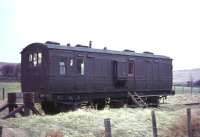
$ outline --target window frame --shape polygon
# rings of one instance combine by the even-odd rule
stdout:
[[[65,76],[67,74],[66,71],[66,65],[65,61],[60,61],[58,62],[59,68],[59,75],[61,76]],[[62,63],[62,64],[61,65],[61,63]]]
[[[78,57],[77,59],[76,57],[76,73],[79,75],[84,76],[85,74],[85,61],[84,57],[80,58],[82,57]],[[81,63],[78,62],[78,60],[81,60]],[[79,69],[80,69],[80,70],[79,71]]]
[[[133,77],[135,72],[134,73],[135,69],[135,63],[133,61],[129,61],[128,64],[128,75],[129,77]]]

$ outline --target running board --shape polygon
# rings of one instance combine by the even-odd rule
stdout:
[[[135,92],[133,94],[130,92],[128,92],[128,94],[131,98],[134,103],[139,107],[148,107],[148,106],[140,96]]]

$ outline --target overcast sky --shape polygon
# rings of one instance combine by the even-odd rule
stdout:
[[[102,0],[21,0],[0,0],[0,61],[9,62],[20,62],[20,51],[27,45],[33,42],[44,42],[48,40],[60,42],[62,44],[70,43],[74,45],[78,43],[88,45],[88,41],[92,39],[94,48],[102,48],[106,46],[108,49],[117,50],[129,49],[134,50],[137,52],[150,51],[156,54],[167,55],[174,59],[173,63],[174,70],[183,69],[200,68],[200,1],[184,0]]]

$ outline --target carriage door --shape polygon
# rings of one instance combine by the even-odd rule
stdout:
[[[135,64],[134,60],[129,60],[128,65],[128,81],[127,85],[128,83],[128,88],[130,91],[134,91],[135,89]]]
[[[34,91],[42,90],[44,85],[46,84],[42,82],[44,82],[44,77],[43,66],[42,61],[43,55],[42,57],[42,52],[35,52],[31,54],[29,54],[29,74],[28,74],[30,78],[29,77],[29,82],[27,82],[31,84],[29,86],[33,88],[30,88]]]
[[[120,88],[121,88],[125,87],[128,77],[128,76],[127,72],[128,74],[127,67],[127,62],[123,61],[119,60],[121,61],[113,61],[113,78],[115,87]]]
[[[147,91],[149,91],[153,89],[153,64],[151,63],[154,63],[150,60],[147,60],[146,63],[146,85],[147,89],[146,87]]]
[[[85,64],[86,62],[85,57],[84,55],[80,55],[78,54],[75,59],[75,78],[76,80],[74,81],[75,83],[74,89],[80,91],[84,91],[86,89],[85,84],[86,86],[85,81]]]

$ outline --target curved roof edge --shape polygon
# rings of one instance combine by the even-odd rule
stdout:
[[[153,58],[172,59],[171,60],[173,59],[167,56],[161,55],[149,54],[147,52],[145,53],[140,53],[124,51],[119,51],[103,49],[99,49],[91,48],[86,46],[80,47],[82,46],[75,47],[64,45],[53,44],[45,43],[32,43],[30,44],[21,51],[23,52],[28,48],[33,46],[34,45],[36,47],[41,47],[42,45],[43,49],[45,47],[49,49],[65,50],[76,51],[80,51],[94,53],[99,53],[108,54],[119,55],[136,56],[146,57]]]

